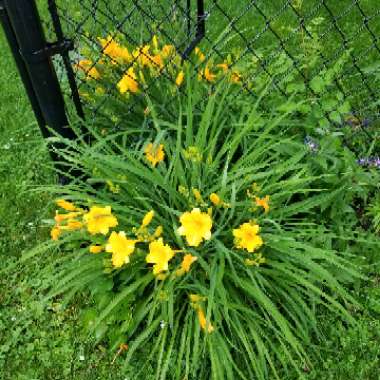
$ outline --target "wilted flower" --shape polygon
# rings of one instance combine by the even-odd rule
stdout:
[[[203,156],[201,152],[199,151],[198,147],[194,146],[189,146],[188,148],[183,150],[183,154],[185,158],[190,160],[194,162],[198,162],[202,161]]]
[[[257,253],[256,255],[255,253],[255,258],[253,259],[248,258],[245,260],[245,264],[248,266],[255,266],[259,267],[260,265],[265,263],[266,261],[266,260],[262,255],[261,253]]]
[[[198,259],[197,257],[190,254],[186,254],[183,258],[180,269],[179,268],[176,272],[177,275],[182,275],[189,272],[190,270],[191,265]]]
[[[232,83],[236,83],[236,84],[241,82],[242,78],[241,74],[236,70],[234,70],[231,74],[231,81]]]
[[[61,227],[61,229],[69,230],[73,230],[80,229],[83,227],[83,223],[79,221],[75,220],[69,220],[67,224],[66,225]]]
[[[362,127],[363,127],[365,128],[369,126],[371,122],[371,120],[367,118],[364,118],[362,121],[362,125],[361,123]]]
[[[211,323],[207,323],[207,321],[204,313],[202,308],[200,306],[197,310],[198,319],[200,324],[201,328],[208,333],[210,333],[214,331],[214,328]]]
[[[221,69],[224,73],[227,73],[229,69],[229,65],[225,62],[224,63],[218,64],[216,66]]]
[[[202,195],[201,195],[200,191],[196,188],[192,188],[192,192],[195,199],[197,203],[202,203],[203,201]]]
[[[269,204],[270,197],[268,195],[263,198],[255,197],[255,202],[257,206],[265,208],[264,209],[266,214],[270,209]]]

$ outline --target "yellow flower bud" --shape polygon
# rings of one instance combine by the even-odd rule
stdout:
[[[142,227],[144,227],[148,226],[151,222],[154,216],[154,210],[152,210],[147,213],[146,214],[143,219],[142,223]]]
[[[220,205],[221,201],[220,197],[215,193],[212,193],[210,196],[210,201],[216,206]]]
[[[102,252],[104,249],[104,247],[100,245],[91,245],[89,248],[90,253],[96,254]]]

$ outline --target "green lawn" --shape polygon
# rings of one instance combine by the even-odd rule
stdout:
[[[58,299],[46,307],[37,297],[34,290],[39,284],[39,272],[48,261],[48,257],[37,256],[33,264],[24,265],[16,264],[22,252],[48,236],[48,227],[43,220],[53,212],[49,205],[50,195],[42,191],[32,191],[38,186],[51,183],[55,180],[48,165],[48,156],[20,81],[1,31],[0,36],[1,57],[0,62],[0,171],[2,178],[0,185],[0,239],[1,269],[16,263],[14,268],[0,273],[0,379],[8,380],[67,379],[119,379],[132,378],[133,368],[123,368],[122,355],[112,365],[113,355],[107,353],[106,348],[99,345],[94,347],[82,332],[80,316],[81,308],[89,301],[83,298],[74,305],[63,306]],[[358,327],[349,329],[325,315],[320,317],[326,332],[325,341],[318,347],[320,355],[314,362],[315,368],[305,370],[305,379],[360,380],[378,380],[380,371],[380,305],[378,301],[380,293],[380,268],[370,268],[370,279],[354,290],[365,306],[363,311],[353,312],[358,321]],[[370,1],[363,1],[367,8],[371,6]],[[284,380],[297,379],[290,377]]]

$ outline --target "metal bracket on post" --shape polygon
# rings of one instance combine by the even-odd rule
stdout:
[[[55,0],[48,0],[48,7],[51,17],[55,33],[59,43],[63,45],[67,42],[69,44],[67,49],[62,49],[59,53],[62,57],[71,91],[72,98],[77,112],[78,116],[84,120],[85,118],[76,82],[75,75],[73,71],[68,52],[73,48],[73,42],[64,37],[60,19],[58,12],[57,6]]]
[[[63,41],[59,41],[51,43],[47,43],[44,48],[34,52],[30,53],[25,53],[21,51],[20,52],[24,60],[28,63],[37,63],[45,60],[49,57],[59,54],[63,54],[71,50],[73,50],[74,46],[73,41],[69,39],[64,39]]]

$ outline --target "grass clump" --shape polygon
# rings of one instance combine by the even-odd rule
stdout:
[[[43,272],[43,287],[49,300],[62,294],[66,303],[76,294],[86,292],[93,301],[93,306],[82,310],[84,325],[95,335],[97,342],[106,342],[112,350],[126,348],[126,363],[142,357],[158,378],[221,378],[264,379],[270,376],[278,378],[291,368],[300,373],[299,362],[309,364],[309,356],[304,349],[311,341],[323,337],[316,317],[323,309],[348,323],[355,323],[347,308],[356,308],[358,304],[346,288],[360,278],[355,268],[351,248],[360,233],[334,227],[334,205],[345,194],[359,194],[359,189],[337,178],[336,173],[320,174],[309,149],[298,135],[289,138],[283,126],[291,123],[291,112],[262,114],[258,101],[254,107],[242,106],[241,112],[231,115],[226,105],[226,88],[223,84],[212,94],[202,113],[194,112],[192,90],[189,85],[188,103],[181,110],[176,123],[159,119],[152,106],[149,120],[141,127],[102,137],[95,128],[88,127],[96,139],[92,146],[74,143],[60,154],[84,176],[65,188],[48,188],[57,195],[59,210],[51,224],[53,240],[29,255],[36,258],[46,248],[56,247],[55,259]],[[326,152],[322,149],[319,156],[327,161]],[[135,379],[147,368],[142,366]]]

